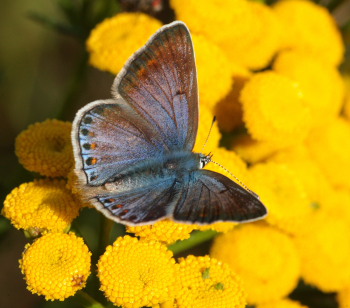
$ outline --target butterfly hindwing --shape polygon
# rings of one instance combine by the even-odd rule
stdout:
[[[92,200],[95,206],[108,217],[115,221],[130,225],[140,225],[153,223],[168,216],[172,212],[174,201],[178,198],[177,191],[176,178],[169,178],[154,184],[150,188],[150,186],[121,193],[117,194],[113,193],[113,192],[98,196]]]
[[[198,126],[198,100],[197,77],[194,53],[190,34],[188,28],[181,22],[175,22],[170,25],[162,27],[149,41],[145,46],[135,53],[117,77],[114,83],[113,88],[117,96],[123,97],[149,124],[157,129],[166,143],[166,147],[169,152],[180,150],[192,151],[194,145]]]
[[[223,175],[212,171],[202,169],[191,173],[182,188],[179,199],[174,209],[173,218],[175,221],[191,223],[201,223],[206,224],[219,221],[243,222],[251,221],[262,218],[266,215],[266,208],[258,198],[230,179]]]

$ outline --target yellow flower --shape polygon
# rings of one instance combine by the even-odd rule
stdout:
[[[304,222],[314,210],[303,185],[295,171],[287,165],[280,163],[269,162],[254,165],[249,171],[249,184],[251,189],[259,195],[262,201],[267,207],[269,212],[266,221],[275,226],[283,230],[293,234],[299,231],[299,225]]]
[[[112,246],[108,246],[98,262],[98,274],[101,284],[101,289],[109,300],[116,305],[120,305],[126,308],[136,308],[144,306],[152,306],[167,301],[173,297],[176,290],[175,279],[175,261],[172,257],[172,252],[168,250],[166,246],[156,241],[140,241],[129,236],[125,236],[116,240]]]
[[[308,139],[306,144],[310,152],[311,158],[316,162],[332,184],[337,187],[342,187],[348,189],[350,188],[349,173],[350,175],[350,122],[345,120],[344,118],[338,117],[327,126],[313,130]]]
[[[262,141],[267,141],[283,145],[290,145],[295,144],[303,140],[309,131],[310,127],[310,117],[309,108],[303,96],[303,93],[297,83],[284,76],[270,71],[255,74],[246,84],[241,94],[241,99],[243,106],[245,124],[253,138]]]
[[[206,141],[207,140],[207,145],[206,143],[204,151],[215,151],[219,144],[221,136],[217,123],[218,122],[214,123],[208,141],[207,139],[212,123],[214,116],[212,112],[209,107],[205,105],[201,105],[199,112],[199,125],[195,145],[193,151],[199,153],[201,152]]]
[[[243,125],[243,117],[242,106],[240,100],[240,94],[242,89],[247,81],[248,81],[252,74],[246,69],[237,65],[233,70],[233,85],[230,91],[227,96],[217,103],[215,107],[214,112],[217,118],[220,129],[224,132],[231,132],[236,128]]]
[[[315,212],[311,219],[303,227],[305,231],[300,233],[300,236],[295,236],[294,241],[298,250],[301,260],[301,275],[305,282],[315,286],[325,292],[333,292],[338,291],[350,285],[350,264],[349,260],[350,250],[350,243],[349,238],[350,230],[349,221],[340,217],[330,216],[327,212],[321,209]]]
[[[282,28],[279,20],[270,7],[260,2],[248,1],[247,2],[254,16],[254,25],[252,22],[252,30],[250,33],[251,37],[249,40],[249,37],[244,40],[238,41],[230,41],[230,50],[226,49],[226,50],[230,57],[230,59],[235,61],[248,68],[256,70],[261,69],[268,66],[274,56],[281,47]],[[231,29],[237,26],[235,22],[231,25]]]
[[[240,278],[225,264],[208,256],[200,257],[196,257],[191,255],[184,259],[180,259],[178,266],[178,281],[180,290],[176,298],[177,307],[182,308],[224,308],[228,307],[235,308],[241,308],[245,307],[245,295]]]
[[[289,169],[291,169],[302,185],[307,196],[310,207],[316,210],[320,207],[326,207],[329,201],[333,200],[334,195],[332,192],[332,188],[327,178],[315,162],[311,158],[305,146],[300,146],[296,147],[293,147],[280,151],[269,160],[287,165]],[[302,215],[302,220],[298,219],[298,223],[306,224],[310,217]],[[296,227],[295,231],[300,231]]]
[[[294,289],[298,281],[300,270],[300,261],[295,247],[293,242],[288,236],[274,228],[261,223],[253,223],[242,225],[216,238],[211,249],[211,255],[219,260],[228,264],[242,279],[247,292],[247,300],[249,304],[257,304],[279,299],[285,296]]]
[[[131,227],[127,227],[127,232],[132,233],[139,237],[149,241],[152,240],[159,241],[168,244],[172,244],[178,240],[182,240],[186,239],[190,237],[190,233],[195,229],[195,225],[190,225],[178,223],[168,220],[163,220],[156,223],[152,225],[139,226]]]
[[[273,143],[266,141],[258,141],[253,139],[248,135],[243,135],[238,137],[233,145],[234,151],[245,161],[252,164],[264,161],[270,157],[282,148],[286,147],[279,144]]]
[[[308,308],[308,307],[299,303],[300,302],[293,301],[289,299],[282,299],[275,301],[257,305],[256,308]]]
[[[338,70],[333,66],[328,63],[323,63],[320,59],[316,58],[311,55],[304,52],[289,51],[280,53],[273,65],[275,71],[295,81],[299,84],[304,96],[303,97],[310,109],[312,116],[312,122],[319,126],[332,119],[339,114],[344,98],[344,83]]]
[[[73,166],[73,154],[71,142],[71,123],[54,120],[47,120],[43,122],[31,125],[24,131],[20,133],[16,139],[16,154],[21,164],[29,171],[37,172],[43,176],[56,177],[66,176]]]
[[[327,191],[327,192],[322,203],[322,208],[328,213],[330,217],[335,217],[346,221],[350,224],[350,191],[345,189],[332,189]]]
[[[79,187],[79,183],[77,175],[76,175],[74,170],[72,170],[72,171],[68,173],[67,178],[66,188],[71,191],[71,192],[74,196],[76,200],[80,205],[81,208],[85,207],[94,208],[94,206],[89,202],[88,201],[86,197],[85,198],[82,191]]]
[[[234,227],[238,225],[238,223],[230,222],[217,222],[219,223],[215,223],[208,225],[196,225],[196,229],[203,231],[208,230],[215,230],[213,231],[225,233],[232,230]]]
[[[121,13],[113,17],[106,19],[93,29],[87,41],[87,48],[90,54],[90,64],[99,69],[108,71],[117,74],[122,68],[131,55],[144,45],[153,34],[161,27],[161,23],[156,19],[141,13]]]
[[[345,85],[345,97],[343,109],[344,116],[349,120],[350,120],[350,76],[346,76],[344,81]]]
[[[222,50],[202,35],[197,35],[193,34],[192,36],[196,58],[196,62],[198,77],[198,82],[199,98],[202,106],[205,105],[212,109],[215,104],[221,99],[227,95],[231,88],[232,82],[231,76],[232,74],[230,67],[230,62]]]
[[[36,240],[33,244],[27,244],[20,261],[20,267],[27,283],[27,288],[33,293],[45,296],[45,300],[63,300],[70,296],[74,295],[77,291],[85,287],[86,281],[90,273],[91,254],[81,238],[74,235],[76,234],[49,233]]]
[[[247,41],[250,42],[257,31],[255,20],[256,17],[253,13],[247,1],[243,0],[230,0],[218,1],[204,0],[199,2],[195,0],[171,0],[170,3],[176,14],[176,18],[185,22],[189,27],[192,33],[204,35],[208,39],[212,41],[222,48],[230,59],[239,61],[239,59],[234,59],[230,54],[234,52],[235,48],[239,48],[238,44],[243,44]],[[215,61],[218,59],[208,59],[208,61]]]
[[[23,229],[31,233],[39,233],[37,235],[47,230],[52,231],[63,231],[69,228],[70,224],[74,218],[78,216],[79,212],[80,206],[65,186],[66,184],[64,180],[57,180],[43,179],[32,182],[23,184],[13,190],[5,199],[3,211],[3,215],[8,218],[17,229]]]
[[[341,290],[340,291],[337,295],[337,299],[339,306],[339,308],[348,308],[350,305],[350,284],[349,286]]]
[[[234,151],[226,149],[222,147],[219,147],[212,152],[213,156],[212,158],[217,164],[211,162],[206,165],[204,169],[210,170],[215,172],[220,173],[239,183],[244,182],[247,176],[247,168],[246,164]]]
[[[325,8],[310,1],[300,0],[286,0],[278,1],[274,6],[274,11],[284,25],[284,35],[286,38],[284,44],[287,49],[301,50],[313,56],[333,65],[339,65],[342,60],[344,53],[344,45],[342,41],[341,35],[330,12]]]

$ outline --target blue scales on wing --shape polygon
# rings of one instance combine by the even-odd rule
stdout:
[[[96,101],[82,110],[83,114],[79,123],[74,123],[77,127],[77,135],[78,149],[81,159],[81,168],[86,176],[86,184],[93,186],[98,186],[105,183],[124,170],[137,163],[156,156],[163,152],[164,146],[160,140],[159,134],[151,127],[120,98],[116,100]]]

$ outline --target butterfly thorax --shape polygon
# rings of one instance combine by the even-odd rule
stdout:
[[[148,159],[138,163],[124,170],[108,181],[104,186],[109,191],[114,191],[119,193],[137,189],[150,189],[161,182],[173,181],[181,182],[184,177],[189,175],[193,171],[200,169],[207,163],[205,159],[209,156],[197,153],[178,151],[180,152],[174,152],[167,154],[162,154],[153,158]]]

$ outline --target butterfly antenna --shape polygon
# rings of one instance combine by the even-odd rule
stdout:
[[[251,190],[237,177],[226,168],[222,165],[219,163],[212,160],[211,161],[211,156],[209,161],[219,166],[220,167],[233,177],[236,181],[239,184],[246,190],[258,199],[260,199],[260,198],[256,193]]]
[[[206,140],[201,150],[201,152],[202,154],[205,147],[206,146],[212,130],[214,123],[215,125],[216,120],[216,116],[214,116],[209,130]]]

